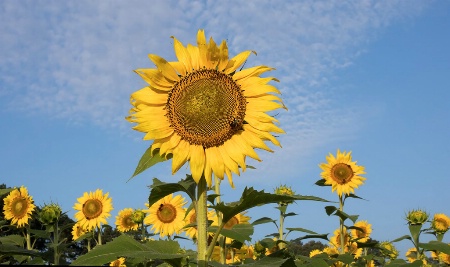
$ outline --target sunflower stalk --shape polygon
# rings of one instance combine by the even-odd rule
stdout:
[[[225,238],[222,236],[219,237],[220,255],[220,263],[225,265],[226,261],[226,257]],[[215,180],[214,189],[216,196],[217,194],[216,201],[220,203],[220,179],[216,176],[215,175]],[[218,211],[216,211],[218,223],[218,225],[222,225],[222,213]],[[208,258],[212,256],[209,252],[209,248],[208,250]],[[211,243],[211,246],[214,247],[215,243]]]
[[[345,250],[344,246],[345,241],[344,224],[344,220],[341,216],[340,219],[340,254],[344,254]],[[344,200],[342,195],[339,195],[339,204],[340,202],[339,210],[342,212],[344,212]]]
[[[56,221],[54,225],[54,236],[53,240],[54,250],[54,263],[55,265],[59,265],[59,253],[58,249],[59,239],[59,234],[58,221]]]
[[[101,229],[100,227],[96,228],[98,229],[98,241],[97,245],[102,245]]]
[[[198,183],[197,188],[197,201],[196,205],[197,223],[198,236],[197,243],[197,260],[198,266],[202,266],[207,267],[208,263],[207,254],[207,185],[206,180],[204,176],[202,176]]]
[[[284,223],[286,207],[287,206],[282,203],[279,203],[280,216],[279,223],[279,239],[280,241],[284,241]]]

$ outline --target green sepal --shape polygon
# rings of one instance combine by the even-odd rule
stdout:
[[[190,197],[192,201],[195,201],[195,194],[196,184],[191,175],[187,175],[186,179],[182,179],[177,183],[165,183],[156,178],[153,178],[153,184],[150,186],[151,190],[149,198],[149,205],[152,205],[160,199],[170,194],[180,191],[186,193]]]
[[[180,249],[178,242],[167,240],[161,240],[142,243],[125,234],[124,234],[101,246],[97,246],[89,252],[77,258],[71,265],[83,265],[98,266],[106,264],[120,257],[134,258],[137,262],[143,262],[149,259],[157,259],[165,261],[170,261],[174,259],[178,259],[189,256],[193,256],[193,253],[179,253]]]
[[[152,146],[150,146],[144,153],[139,161],[139,162],[133,174],[128,180],[129,181],[133,178],[147,169],[157,164],[158,163],[163,162],[171,158],[172,158],[172,154],[167,155],[163,156],[159,153],[160,149],[159,148],[155,148],[152,154]]]

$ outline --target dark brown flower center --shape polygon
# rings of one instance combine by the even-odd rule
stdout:
[[[224,226],[225,229],[231,229],[234,225],[239,224],[239,220],[235,217],[237,216],[233,216],[230,220],[228,220],[226,224]]]
[[[132,228],[135,224],[132,219],[132,214],[127,215],[123,217],[122,218],[122,226],[125,228]]]
[[[184,140],[191,144],[200,145],[206,148],[215,146],[219,146],[232,137],[238,131],[242,130],[246,108],[246,100],[240,88],[230,76],[218,71],[209,69],[202,69],[189,74],[176,83],[169,94],[166,106],[168,118],[176,133]]]
[[[84,215],[88,220],[97,218],[98,217],[101,215],[103,206],[101,201],[97,199],[89,199],[83,204],[82,211]]]
[[[157,216],[160,221],[164,223],[170,223],[174,221],[177,215],[177,213],[176,209],[173,205],[169,204],[160,204],[160,205],[157,211]]]
[[[26,198],[24,197],[16,197],[12,202],[12,212],[14,217],[17,218],[21,218],[27,214],[28,206],[29,204]]]
[[[339,184],[345,184],[349,182],[352,178],[354,174],[353,170],[352,170],[351,166],[344,163],[337,163],[332,167],[331,172],[331,178]]]

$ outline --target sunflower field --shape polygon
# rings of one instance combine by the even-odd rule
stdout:
[[[379,242],[371,238],[372,224],[344,211],[346,202],[363,199],[354,192],[365,183],[365,168],[353,161],[351,152],[337,150],[336,154],[330,153],[319,166],[321,179],[315,182],[317,186],[331,188],[333,199],[297,194],[292,187],[282,184],[271,193],[245,186],[239,199],[225,204],[221,199],[221,183],[226,178],[231,187],[235,188],[233,178],[253,167],[246,164],[247,157],[260,161],[256,149],[274,152],[267,144],[281,146],[276,136],[284,133],[274,112],[287,110],[276,86],[269,83],[279,81],[274,77],[260,76],[274,69],[263,65],[244,69],[245,63],[254,51],[244,51],[229,59],[227,42],[223,41],[218,45],[211,37],[208,41],[203,30],[198,30],[196,45],[185,45],[172,36],[177,61],[170,62],[155,54],[148,55],[156,67],[134,70],[148,85],[132,94],[130,98],[131,109],[125,119],[133,124],[134,130],[144,133],[143,139],[152,143],[138,162],[133,178],[160,162],[171,161],[171,174],[177,173],[183,165],[188,164],[190,173],[177,183],[170,183],[154,178],[144,209],[128,208],[119,211],[113,228],[107,221],[113,209],[112,196],[100,189],[93,192],[84,192],[74,203],[75,217],[69,219],[59,204],[52,203],[37,207],[25,186],[0,189],[2,212],[0,228],[0,264],[12,264],[112,266],[330,266],[450,266],[450,245],[444,242],[444,236],[450,227],[450,218],[444,214],[431,215],[420,209],[408,211],[405,220],[410,234],[388,241]],[[310,229],[285,227],[285,221],[297,214],[287,209],[294,203],[300,201],[314,201],[323,203],[327,215],[336,222],[336,229],[330,233],[318,233]],[[286,238],[292,231],[304,234],[299,240],[320,240],[326,243],[322,249],[312,249],[307,256],[294,253],[291,242]],[[251,208],[274,204],[279,212],[279,218],[264,217],[253,220],[246,214]],[[253,240],[254,227],[261,224],[274,224],[278,231],[261,240]],[[406,260],[400,258],[394,243],[407,239],[411,241],[411,249],[404,255]],[[189,240],[196,249],[182,248],[179,239]],[[424,234],[432,234],[436,239],[425,243],[419,239]]]

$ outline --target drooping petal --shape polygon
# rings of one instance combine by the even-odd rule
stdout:
[[[179,79],[180,79],[175,70],[170,64],[170,63],[165,60],[165,59],[154,54],[150,54],[149,56],[150,60],[154,63],[164,76],[166,78],[172,81],[179,81]]]
[[[180,140],[178,144],[174,149],[172,161],[172,174],[176,173],[187,161],[189,157],[190,147],[189,143],[183,140]]]
[[[174,48],[176,56],[181,63],[184,64],[186,70],[189,72],[193,69],[191,56],[187,48],[183,46],[183,44],[174,37],[172,35],[172,37],[174,41]]]
[[[263,73],[269,71],[274,70],[274,68],[266,67],[268,66],[264,66],[260,65],[262,66],[257,66],[243,70],[236,72],[233,76],[233,80],[237,81],[243,79],[250,77],[257,76],[258,76]]]
[[[190,165],[193,179],[198,183],[204,172],[205,164],[205,152],[202,146],[198,145],[190,145]]]
[[[215,147],[210,147],[205,149],[205,154],[206,156],[209,160],[210,165],[215,175],[221,179],[221,181],[224,177],[224,165],[222,157],[219,152],[219,150]]]
[[[226,74],[230,74],[237,70],[247,59],[248,57],[252,52],[256,54],[254,51],[245,51],[230,59],[224,71]]]

